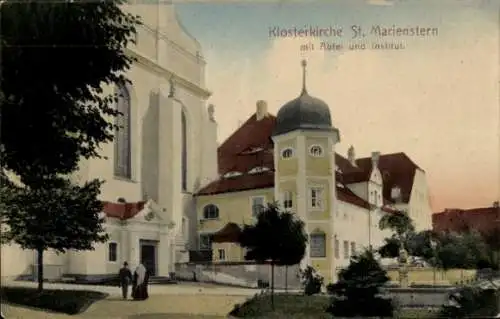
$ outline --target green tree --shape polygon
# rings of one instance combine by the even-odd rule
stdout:
[[[340,271],[338,281],[334,284],[328,285],[327,290],[334,297],[331,306],[326,310],[336,316],[348,317],[355,316],[377,316],[392,317],[393,312],[393,308],[391,300],[380,297],[381,292],[380,288],[390,280],[386,272],[379,264],[369,249],[362,254],[352,257],[348,267]]]
[[[385,239],[384,245],[377,250],[383,257],[390,258],[394,258],[398,257],[400,248],[405,248],[408,252],[410,239],[415,235],[415,228],[412,220],[405,211],[395,211],[393,212],[387,213],[379,220],[379,228],[382,230],[390,229],[393,233],[391,237]]]
[[[458,268],[475,269],[479,263],[487,258],[487,246],[478,232],[474,231],[469,231],[462,233],[444,232],[437,235],[437,244],[436,248],[437,262],[438,266],[444,269]]]
[[[240,236],[239,244],[247,250],[245,257],[246,260],[253,260],[260,264],[265,264],[269,263],[271,267],[271,302],[273,308],[274,306],[274,269],[275,265],[291,265],[298,264],[303,258],[305,254],[307,239],[304,222],[299,219],[293,214],[289,212],[282,212],[276,203],[270,203],[258,214],[256,223],[252,225],[245,225]]]
[[[395,211],[393,212],[387,213],[380,219],[379,224],[379,229],[384,230],[388,229],[392,230],[400,241],[405,242],[414,234],[415,230],[414,224],[412,220],[405,211]]]
[[[115,93],[102,90],[107,85],[128,82],[124,74],[134,60],[127,55],[126,46],[135,39],[136,26],[140,24],[139,18],[123,11],[121,6],[126,0],[96,1],[92,2],[80,0],[65,1],[5,0],[0,7],[2,36],[1,40],[2,70],[0,80],[1,119],[2,166],[19,176],[24,184],[43,183],[43,177],[58,174],[69,174],[76,169],[81,158],[100,158],[99,146],[112,140],[115,127],[112,120],[119,113],[114,109]]]
[[[97,198],[101,182],[96,180],[88,182],[82,187],[73,185],[66,176],[77,170],[81,159],[100,158],[100,145],[112,141],[115,128],[114,117],[119,115],[114,106],[116,99],[115,92],[106,89],[116,84],[129,82],[124,74],[134,60],[128,55],[126,48],[135,39],[136,27],[141,23],[139,18],[121,10],[125,0],[115,0],[90,2],[80,0],[64,1],[5,0],[0,7],[2,35],[1,39],[2,69],[0,76],[0,93],[1,135],[0,156],[3,170],[7,170],[21,180],[18,184],[8,183],[9,179],[4,173],[1,192],[2,200],[2,221],[8,229],[1,240],[13,241],[25,248],[34,249],[39,252],[39,288],[43,290],[43,251],[50,248],[62,251],[69,249],[83,250],[92,248],[92,243],[105,240],[106,236],[101,234],[102,222],[96,215],[102,209]]]
[[[490,231],[486,232],[482,234],[484,241],[488,247],[488,255],[490,267],[495,270],[498,270],[500,267],[500,228],[496,228]]]
[[[37,251],[38,261],[38,289],[43,291],[43,252],[50,249],[63,253],[70,249],[75,250],[94,250],[93,244],[106,241],[109,237],[104,231],[101,219],[98,214],[102,211],[102,204],[97,198],[100,193],[101,182],[97,180],[86,183],[82,186],[73,185],[69,179],[62,177],[45,178],[45,183],[39,187],[21,187],[3,179],[0,185],[0,202],[4,203],[1,213],[2,218],[8,226],[2,233],[5,238],[18,244],[24,249],[31,249]]]
[[[394,235],[392,236],[384,239],[384,242],[382,246],[378,248],[377,252],[384,258],[397,258],[399,255],[399,250],[401,246],[399,239]]]
[[[428,230],[423,231],[412,234],[408,240],[408,244],[407,242],[406,245],[411,256],[421,257],[427,261],[432,262],[430,263],[435,264],[435,252],[432,246],[432,242],[436,240],[435,232]]]
[[[288,290],[288,267],[299,264],[304,257],[307,239],[307,237],[300,236],[304,233],[304,223],[298,220],[295,215],[289,212],[282,212],[280,216],[283,229],[282,236],[282,241],[286,244],[282,245],[280,258],[276,260],[276,265],[281,266],[285,266],[285,290]]]

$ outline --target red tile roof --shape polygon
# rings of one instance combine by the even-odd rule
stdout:
[[[107,217],[117,218],[123,220],[125,220],[133,217],[136,215],[144,208],[145,202],[127,203],[115,203],[111,202],[103,201],[103,211]]]
[[[433,229],[436,231],[450,231],[461,232],[470,229],[474,229],[484,233],[486,233],[496,229],[500,229],[500,207],[484,207],[486,208],[464,209],[449,209],[439,213],[432,214]]]
[[[400,152],[401,153],[385,154],[380,155],[378,166],[382,176],[384,186],[383,189],[383,197],[387,199],[391,199],[391,191],[394,186],[398,186],[401,190],[402,201],[408,203],[410,199],[415,174],[417,169],[421,169],[404,153]],[[365,158],[356,159],[356,165],[364,171],[371,171],[372,164],[372,160],[369,156]]]
[[[258,122],[254,114],[218,148],[218,157],[219,173],[221,178],[202,188],[196,195],[209,195],[264,188],[274,188],[274,166],[273,143],[271,137],[276,121],[276,117],[270,114]],[[391,204],[390,195],[392,187],[398,185],[401,189],[404,202],[408,202],[411,192],[416,166],[404,153],[381,155],[379,161],[379,167],[382,172],[384,181],[384,188],[383,192],[385,204]],[[338,183],[347,184],[368,181],[371,174],[371,158],[361,158],[356,161],[356,166],[351,165],[348,159],[336,153],[336,163],[342,173],[337,173]],[[339,199],[364,207],[369,207],[368,203],[353,193],[346,187],[336,187]],[[270,171],[257,174],[248,174],[248,171],[256,167],[268,167]],[[243,175],[225,178],[224,174],[237,171]]]
[[[218,150],[218,163],[220,175],[230,172],[236,171],[244,173],[257,166],[265,166],[271,169],[274,169],[273,151],[272,153],[273,145],[271,135],[275,125],[276,116],[269,115],[258,121],[254,114],[220,146]]]
[[[231,223],[228,223],[221,229],[214,234],[213,235],[213,242],[223,243],[226,242],[230,242],[234,243],[239,241],[239,235],[241,234],[242,230],[239,225],[235,223],[229,222]]]

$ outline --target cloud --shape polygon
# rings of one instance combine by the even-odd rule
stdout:
[[[492,25],[485,24],[454,31],[454,36],[443,35],[434,40],[424,39],[406,45],[406,50],[380,50],[344,51],[340,54],[316,50],[303,53],[299,49],[304,40],[283,39],[275,40],[267,50],[256,56],[221,56],[208,51],[208,86],[214,93],[210,101],[216,105],[216,117],[219,124],[219,140],[223,140],[237,128],[239,120],[245,121],[255,110],[255,102],[260,99],[268,100],[269,111],[275,114],[279,107],[299,94],[302,80],[300,62],[304,58],[308,60],[307,83],[309,93],[322,99],[330,105],[334,125],[340,129],[342,140],[337,149],[341,153],[345,153],[350,144],[354,145],[359,155],[366,156],[372,151],[380,151],[384,153],[404,151],[428,173],[429,182],[436,195],[436,206],[440,209],[442,205],[463,206],[490,204],[498,194],[499,159],[498,140],[499,132],[498,65],[498,41]],[[319,49],[319,41],[311,42]]]

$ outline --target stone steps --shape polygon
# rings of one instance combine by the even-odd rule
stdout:
[[[177,281],[168,277],[157,276],[153,276],[149,278],[149,284],[155,285],[156,284],[160,285],[163,284],[177,284]]]

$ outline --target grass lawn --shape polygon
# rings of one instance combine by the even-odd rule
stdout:
[[[94,302],[106,298],[108,294],[92,291],[54,290],[47,289],[39,293],[36,288],[12,287],[2,287],[1,292],[1,298],[2,302],[23,306],[27,306],[56,312],[65,313],[70,315],[79,313],[85,310]]]
[[[273,311],[271,307],[270,295],[258,295],[238,306],[229,314],[237,318],[247,318],[276,319],[280,318],[295,319],[330,319],[334,317],[324,311],[330,303],[330,298],[323,296],[312,296],[276,294],[274,298],[275,310]],[[415,319],[420,318],[424,319],[437,318],[436,312],[425,309],[402,309],[395,318],[402,318]]]

